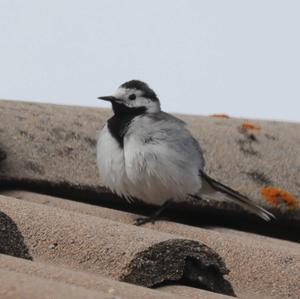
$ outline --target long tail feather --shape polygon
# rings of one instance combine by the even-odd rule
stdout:
[[[203,180],[215,191],[220,192],[228,197],[232,199],[238,204],[248,210],[260,217],[266,221],[270,221],[273,217],[274,220],[275,216],[274,215],[258,205],[245,196],[225,185],[215,180],[210,177],[205,173],[202,171],[200,171],[200,174]]]

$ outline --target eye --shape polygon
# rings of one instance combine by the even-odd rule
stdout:
[[[131,96],[130,94],[128,98],[131,100],[135,100],[136,99],[136,95],[135,94],[131,94]]]

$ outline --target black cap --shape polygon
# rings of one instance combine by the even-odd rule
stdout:
[[[120,87],[130,89],[135,89],[139,90],[143,92],[143,96],[150,99],[154,101],[158,101],[158,99],[156,93],[144,82],[137,80],[132,80],[122,84]]]

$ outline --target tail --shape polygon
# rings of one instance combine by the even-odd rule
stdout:
[[[212,192],[220,192],[230,198],[234,200],[234,202],[238,204],[247,210],[255,214],[266,221],[270,221],[272,218],[275,219],[274,215],[258,205],[250,200],[249,198],[241,194],[227,186],[213,179],[207,175],[204,171],[200,170],[200,174],[203,180],[204,184],[203,188],[204,194],[206,196],[205,192],[211,193]]]

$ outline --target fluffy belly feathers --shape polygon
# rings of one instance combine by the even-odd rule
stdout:
[[[133,197],[138,198],[147,203],[151,204],[160,205],[170,199],[178,201],[185,200],[188,194],[194,194],[199,190],[201,185],[198,177],[196,173],[191,173],[187,172],[183,169],[174,168],[174,165],[166,165],[167,160],[164,156],[160,157],[155,157],[148,153],[142,151],[136,152],[137,147],[143,149],[133,142],[126,146],[124,151],[108,131],[106,125],[101,132],[97,147],[97,162],[101,176],[105,185],[112,191],[119,195],[129,199]]]

